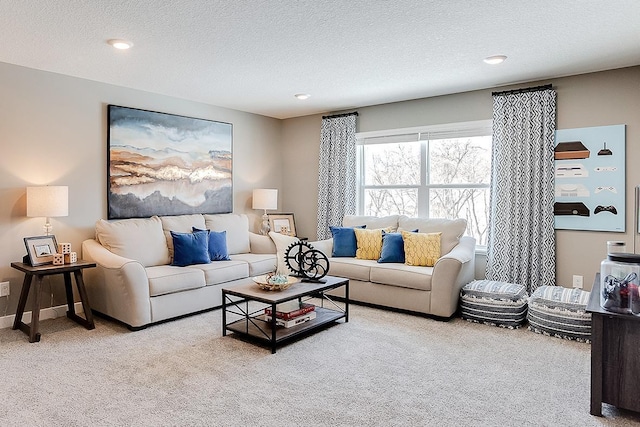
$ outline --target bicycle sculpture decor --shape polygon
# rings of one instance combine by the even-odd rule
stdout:
[[[325,254],[318,250],[306,242],[298,241],[290,245],[285,252],[285,261],[287,266],[293,272],[293,276],[301,277],[303,282],[316,282],[325,283],[322,279],[329,271],[329,261]]]

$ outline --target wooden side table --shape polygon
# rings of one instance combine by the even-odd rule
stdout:
[[[95,263],[80,260],[73,264],[32,266],[21,262],[10,263],[12,267],[25,273],[19,301],[12,329],[20,329],[29,336],[29,342],[39,342],[41,335],[38,331],[40,310],[40,293],[42,280],[44,276],[59,274],[63,274],[68,308],[66,316],[90,330],[95,328],[92,314],[82,276],[82,269],[96,267]],[[32,320],[30,325],[26,325],[22,320],[27,298],[33,282],[34,284],[34,304],[32,312]],[[85,315],[85,319],[79,316],[75,312],[71,280],[71,273],[73,273]]]
[[[638,399],[637,390],[640,383],[640,359],[637,352],[640,347],[640,317],[629,314],[621,314],[605,310],[600,305],[600,273],[596,273],[587,309],[592,315],[591,372],[591,397],[590,414],[598,416],[602,416],[602,403],[608,403],[617,407],[633,411],[640,412],[640,399]]]

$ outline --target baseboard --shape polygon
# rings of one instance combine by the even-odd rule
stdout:
[[[42,320],[52,319],[60,317],[66,317],[66,313],[68,309],[67,304],[58,306],[41,309],[39,319]],[[12,327],[15,319],[15,315],[10,315],[8,316],[0,317],[0,329]],[[32,312],[31,311],[23,313],[22,322],[29,324],[31,321]],[[74,307],[76,313],[83,313],[83,308],[81,302],[75,302]]]

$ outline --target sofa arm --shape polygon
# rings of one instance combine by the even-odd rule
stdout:
[[[250,245],[250,249],[251,253],[258,254],[276,254],[276,247],[272,239],[267,235],[262,235],[251,232],[249,232]]]
[[[144,266],[137,261],[114,254],[94,240],[90,239],[82,242],[82,256],[84,260],[96,263],[97,268],[85,270],[85,280],[90,303],[93,309],[125,323],[134,328],[140,327],[151,323],[151,315],[149,285],[148,278]]]
[[[466,284],[473,280],[475,267],[475,238],[468,236],[463,236],[460,240],[459,244],[453,248],[451,252],[441,257],[434,266],[431,284],[431,304],[430,311],[433,315],[445,317],[450,317],[456,312],[457,308],[460,290]]]

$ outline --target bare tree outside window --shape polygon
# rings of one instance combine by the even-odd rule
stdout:
[[[487,228],[491,158],[491,136],[476,136],[460,138],[438,139],[423,141],[363,145],[361,161],[361,213],[365,215],[383,216],[395,214],[404,214],[410,216],[426,216],[434,218],[463,218],[467,220],[467,234],[476,238],[478,244],[485,245]]]

